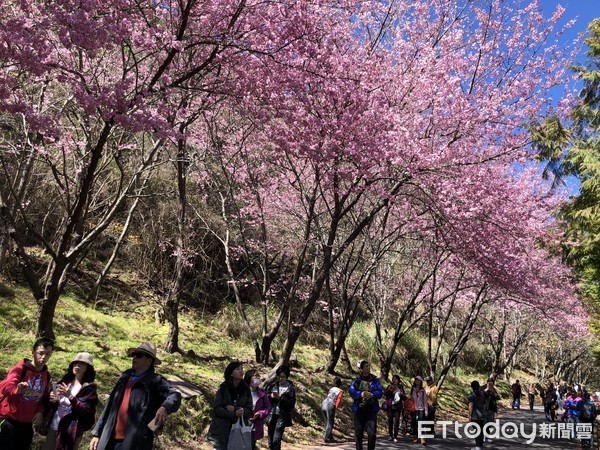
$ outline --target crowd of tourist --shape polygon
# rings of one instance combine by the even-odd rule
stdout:
[[[93,356],[86,352],[77,353],[58,382],[53,383],[46,364],[53,354],[54,342],[42,337],[33,344],[31,359],[25,358],[13,367],[0,385],[0,450],[30,450],[34,432],[46,437],[43,450],[79,450],[84,431],[91,431],[90,450],[152,450],[156,431],[163,426],[169,415],[177,411],[182,397],[165,378],[154,371],[160,363],[154,343],[144,342],[126,351],[131,358],[131,368],[122,373],[111,392],[98,418],[95,411],[98,403]],[[277,367],[275,380],[263,390],[260,373],[254,368],[245,371],[241,362],[232,360],[225,368],[222,381],[215,394],[207,440],[215,450],[255,450],[258,441],[267,436],[269,450],[280,450],[285,430],[292,425],[292,417],[296,402],[296,391],[287,366]],[[409,437],[416,444],[428,446],[426,438],[435,435],[432,424],[435,420],[438,403],[438,387],[431,376],[415,376],[411,385],[405,387],[400,377],[395,374],[386,388],[372,372],[370,362],[362,360],[357,364],[358,374],[346,389],[351,399],[356,449],[363,450],[365,435],[367,450],[374,450],[377,438],[377,422],[381,410],[387,418],[387,440],[393,442]],[[530,383],[528,388],[523,389],[518,379],[511,386],[511,408],[521,409],[521,400],[527,397],[529,410],[533,411],[538,397],[548,421],[561,421],[576,424],[595,422],[600,394],[593,395],[580,385]],[[483,387],[476,379],[471,384],[471,391],[465,400],[468,405],[469,421],[482,430],[487,423],[495,421],[500,395],[495,386],[495,377],[490,377]],[[334,442],[335,413],[341,406],[345,389],[337,376],[321,405],[324,429],[323,442]],[[475,438],[475,450],[481,450],[486,438],[481,431]],[[593,447],[593,437],[581,444]]]

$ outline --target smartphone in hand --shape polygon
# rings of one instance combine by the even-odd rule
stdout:
[[[158,425],[155,417],[152,421],[147,424],[148,428],[154,433],[155,433],[162,428]]]

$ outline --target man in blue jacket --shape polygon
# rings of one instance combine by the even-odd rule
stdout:
[[[127,352],[132,358],[132,368],[126,371],[121,375],[92,431],[93,438],[90,444],[90,450],[151,450],[153,445],[154,432],[164,424],[168,415],[177,411],[181,402],[181,396],[170,384],[165,378],[155,373],[154,369],[161,361],[157,358],[155,344],[144,342],[135,348],[129,348]]]
[[[377,377],[370,372],[371,368],[370,363],[366,361],[361,361],[359,366],[360,372],[358,376],[352,382],[350,386],[349,393],[354,400],[352,409],[354,416],[356,450],[363,450],[363,435],[366,430],[368,438],[368,450],[375,450],[377,427],[377,413],[379,410],[378,400],[382,398],[383,392],[383,388]]]

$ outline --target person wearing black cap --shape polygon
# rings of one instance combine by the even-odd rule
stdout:
[[[127,353],[132,359],[132,368],[126,371],[121,375],[92,431],[93,437],[89,445],[90,450],[152,450],[154,438],[154,432],[164,424],[168,415],[177,411],[181,403],[181,394],[175,390],[165,378],[155,372],[155,366],[162,363],[156,354],[156,346],[149,342],[143,342],[137,347],[128,349]]]
[[[217,391],[213,405],[213,411],[214,415],[209,428],[208,435],[208,441],[213,444],[215,450],[227,450],[230,432],[233,424],[242,416],[247,422],[253,416],[253,406],[252,395],[249,387],[243,379],[244,375],[242,363],[238,361],[232,361],[226,367],[224,373],[224,381]]]
[[[469,406],[469,420],[476,424],[478,432],[475,438],[475,446],[471,450],[482,450],[484,438],[483,428],[485,424],[486,412],[486,398],[481,389],[479,382],[475,379],[471,384],[472,391],[467,399]]]
[[[495,379],[492,377],[488,378],[486,387],[483,392],[486,400],[486,406],[487,404],[486,412],[485,423],[494,422],[495,418],[495,415],[498,411],[498,402],[500,399],[500,395],[495,387]],[[490,442],[489,438],[486,438],[485,441]]]

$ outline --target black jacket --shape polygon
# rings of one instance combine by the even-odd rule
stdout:
[[[245,388],[240,389],[237,394],[237,398],[233,398],[232,394],[227,387],[226,383],[222,383],[219,388],[216,394],[213,406],[214,415],[210,425],[207,438],[213,445],[215,450],[226,450],[228,445],[229,435],[232,424],[238,420],[235,411],[230,411],[225,408],[229,405],[245,408],[243,416],[246,421],[252,417],[253,413],[253,404],[252,395],[249,387],[244,384]]]
[[[295,406],[296,400],[295,388],[292,382],[288,380],[289,388],[281,397],[277,399],[272,397],[271,394],[275,392],[279,392],[279,382],[275,383],[269,390],[269,398],[272,408],[270,413],[266,420],[267,424],[275,417],[277,421],[277,427],[286,427],[292,425],[292,412]],[[279,411],[277,415],[275,413],[277,405],[279,407]]]
[[[157,411],[163,405],[169,414],[176,412],[179,408],[181,403],[181,396],[164,377],[155,373],[152,367],[146,375],[135,383],[131,390],[128,413],[127,430],[125,438],[122,443],[122,450],[152,450],[154,434],[146,425],[154,418]],[[118,412],[127,383],[134,370],[130,369],[121,375],[92,431],[92,435],[100,438],[97,450],[105,450],[113,434],[116,423]]]

